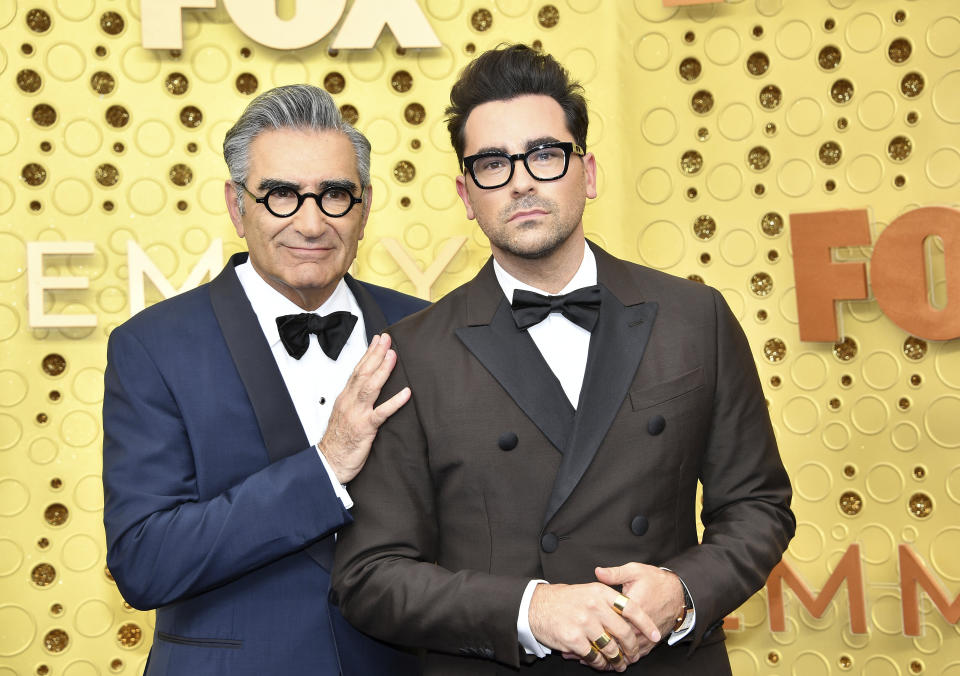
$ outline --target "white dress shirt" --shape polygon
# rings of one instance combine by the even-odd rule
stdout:
[[[342,278],[331,296],[312,313],[326,315],[336,311],[347,311],[359,318],[337,360],[330,359],[322,350],[315,335],[310,334],[310,344],[305,354],[298,360],[290,356],[281,342],[276,320],[279,316],[304,313],[302,309],[272,287],[261,277],[248,260],[234,269],[259,322],[292,400],[308,441],[314,444],[318,443],[326,430],[335,400],[346,384],[354,368],[367,350],[365,324],[360,306]],[[345,487],[341,485],[323,454],[317,451],[334,489],[346,508],[352,507],[353,503]]]
[[[528,328],[528,332],[550,368],[560,382],[569,401],[576,410],[578,406],[588,356],[591,333],[570,321],[558,312],[550,313],[542,322]],[[496,277],[507,299],[512,301],[515,290],[520,289],[547,295],[560,295],[597,284],[597,269],[595,256],[584,241],[584,253],[580,266],[571,279],[558,294],[551,294],[518,280],[503,269],[494,258],[493,266]],[[519,642],[527,653],[543,657],[551,653],[550,649],[536,641],[529,626],[529,607],[533,592],[538,584],[546,584],[546,580],[531,580],[524,592],[518,614],[517,626]],[[668,641],[671,645],[685,636],[692,628],[695,615],[691,615],[691,621],[682,629],[671,634]]]

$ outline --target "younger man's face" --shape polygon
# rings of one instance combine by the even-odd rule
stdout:
[[[550,181],[540,181],[533,178],[520,160],[516,162],[512,178],[506,185],[492,189],[479,188],[468,171],[457,177],[457,190],[466,208],[467,217],[476,220],[488,239],[495,254],[531,259],[548,256],[564,244],[575,231],[582,231],[582,216],[586,198],[596,198],[596,164],[591,153],[582,156],[570,155],[567,172],[563,177]],[[488,151],[500,151],[511,155],[524,152],[545,143],[575,140],[567,128],[563,110],[553,98],[543,95],[526,95],[511,99],[487,102],[476,107],[469,113],[465,126],[464,157]]]

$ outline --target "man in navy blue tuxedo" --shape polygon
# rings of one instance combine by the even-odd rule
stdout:
[[[239,236],[246,239],[250,254],[235,254],[214,281],[146,309],[110,334],[103,406],[105,519],[109,567],[125,600],[138,609],[157,609],[155,633],[146,675],[399,674],[415,671],[413,657],[359,633],[344,621],[327,591],[336,530],[351,521],[348,483],[362,468],[379,425],[410,398],[409,388],[375,406],[381,388],[396,361],[385,326],[427,305],[421,300],[354,280],[347,272],[356,255],[371,206],[370,143],[341,117],[332,99],[321,88],[301,85],[273,89],[255,98],[226,136],[223,153],[232,178],[225,185],[226,204]]]

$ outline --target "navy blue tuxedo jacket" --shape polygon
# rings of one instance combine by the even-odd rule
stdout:
[[[157,609],[154,639],[146,676],[196,674],[401,674],[413,670],[413,658],[365,636],[346,624],[328,595],[335,531],[352,520],[334,491],[315,448],[307,438],[268,345],[234,270],[247,256],[238,253],[214,281],[148,308],[113,331],[109,339],[103,411],[104,443],[103,473],[108,566],[125,600],[138,609]],[[393,322],[427,305],[424,301],[386,289],[358,282],[347,276],[347,282],[362,308],[368,339]]]

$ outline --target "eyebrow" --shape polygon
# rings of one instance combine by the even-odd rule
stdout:
[[[280,179],[270,178],[262,178],[257,187],[260,191],[267,192],[275,188],[282,187],[299,191],[302,187],[300,183]]]
[[[551,136],[545,136],[527,140],[524,144],[524,152],[545,144],[554,143],[560,141],[556,138]],[[475,154],[500,153],[508,155],[513,154],[504,147],[500,146],[484,146],[478,150]]]
[[[290,189],[300,192],[303,190],[303,185],[298,182],[281,179],[271,178],[262,178],[257,187],[259,191],[267,192],[275,188],[281,187]],[[348,179],[330,179],[319,182],[318,189],[318,194],[330,188],[341,188],[353,193],[358,187],[356,183]]]
[[[359,186],[351,180],[347,179],[331,179],[323,181],[319,184],[319,192],[332,188],[339,188],[344,189],[351,193],[357,190]]]

